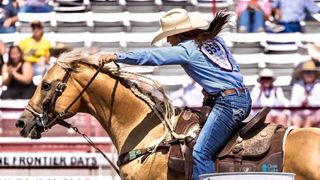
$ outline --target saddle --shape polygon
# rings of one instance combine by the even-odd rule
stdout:
[[[261,110],[252,118],[247,123],[241,123],[225,146],[219,153],[215,159],[216,172],[237,172],[246,171],[244,172],[254,171],[277,172],[282,170],[282,141],[285,131],[285,129],[277,125],[272,125],[264,123],[266,117],[270,110],[271,109],[266,107]],[[192,155],[193,147],[195,140],[193,137],[188,137],[185,142],[172,144],[170,147],[169,159],[168,164],[169,169],[177,173],[182,173],[186,175],[187,179],[192,179]],[[199,116],[195,113],[189,110],[184,110],[181,114],[176,125],[175,130],[176,134],[190,134],[190,132],[195,132],[199,122]]]

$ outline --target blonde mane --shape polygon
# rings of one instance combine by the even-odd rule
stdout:
[[[103,52],[92,49],[84,48],[83,48],[79,48],[68,52],[66,52],[60,55],[57,60],[57,64],[63,68],[72,68],[72,69],[80,62],[82,62],[93,65],[99,65],[99,58],[102,53]]]

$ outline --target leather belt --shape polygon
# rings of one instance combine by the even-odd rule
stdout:
[[[246,89],[248,88],[231,88],[233,89],[229,89],[222,91],[219,93],[212,95],[210,96],[215,99],[222,95],[222,93],[225,95],[233,94],[239,92],[239,93],[243,93],[248,90]]]

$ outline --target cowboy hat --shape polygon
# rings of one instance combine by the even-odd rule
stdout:
[[[310,61],[307,61],[302,64],[301,71],[316,71],[320,70],[318,69],[313,61],[309,60]]]
[[[161,19],[160,20],[161,27],[157,34],[153,39],[151,43],[151,45],[166,37],[174,35],[192,30],[197,29],[207,29],[209,24],[206,20],[202,19],[199,15],[194,14],[190,14],[184,9],[175,8],[165,13]]]
[[[319,61],[320,59],[320,44],[316,44],[310,43],[307,45],[308,52],[310,56],[314,59]]]
[[[298,69],[298,77],[302,78],[303,71],[304,72],[308,72],[312,71],[310,72],[314,71],[316,73],[317,77],[320,75],[319,71],[320,72],[318,67],[316,67],[315,63],[311,60],[307,61],[303,62],[303,63],[301,67],[299,71]]]
[[[273,71],[267,68],[266,68],[262,70],[261,70],[259,74],[259,76],[257,80],[259,82],[261,82],[261,78],[272,78],[273,82],[274,81],[276,80],[276,76],[274,75]]]

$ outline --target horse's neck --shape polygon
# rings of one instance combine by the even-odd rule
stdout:
[[[163,135],[164,131],[160,121],[145,102],[138,98],[126,87],[119,81],[112,78],[105,74],[99,74],[87,90],[85,95],[83,96],[85,107],[89,113],[96,117],[102,126],[108,133],[119,153],[126,152],[135,148],[147,147],[149,145],[156,139]],[[80,85],[83,87],[88,82],[93,73],[90,73],[87,78],[81,78],[81,81],[85,81]]]

